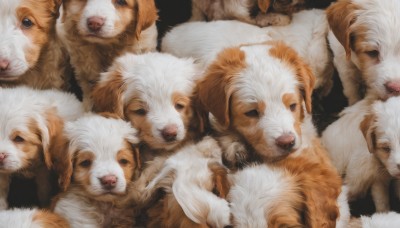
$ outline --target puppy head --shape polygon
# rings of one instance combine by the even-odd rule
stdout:
[[[0,7],[0,81],[8,81],[17,80],[23,74],[36,65],[43,47],[46,45],[54,29],[56,19],[58,15],[58,9],[61,3],[61,0],[18,0],[12,1],[0,0]]]
[[[67,0],[63,2],[64,6],[64,10],[63,21],[71,21],[79,35],[86,40],[90,42],[103,43],[107,43],[115,38],[123,35],[127,32],[137,37],[140,35],[141,31],[151,26],[157,20],[157,10],[155,6],[154,0],[72,0]]]
[[[338,40],[343,46],[347,55],[362,72],[362,76],[370,90],[377,94],[381,98],[386,98],[390,96],[396,96],[400,94],[400,77],[398,74],[400,67],[399,61],[400,57],[400,37],[397,30],[400,25],[400,16],[398,13],[400,9],[400,4],[397,0],[379,1],[369,0],[365,1],[355,0],[343,0],[334,4],[327,9],[328,20],[332,31]]]
[[[292,49],[279,42],[270,42],[270,43],[232,48],[222,51],[207,71],[205,78],[198,84],[198,99],[203,109],[211,113],[223,127],[237,132],[254,148],[257,153],[267,159],[282,157],[296,150],[301,144],[301,131],[300,126],[304,117],[304,108],[311,114],[311,96],[314,83],[314,78],[309,68]]]
[[[66,123],[65,128],[65,132],[69,142],[67,155],[69,156],[67,166],[62,168],[70,172],[63,175],[60,180],[64,184],[64,188],[68,186],[71,175],[75,184],[82,186],[86,190],[88,194],[93,196],[100,200],[109,200],[119,195],[125,194],[128,184],[133,178],[138,167],[139,161],[138,152],[130,145],[138,143],[136,135],[136,130],[131,127],[130,124],[120,119],[91,114],[88,114],[75,121]]]
[[[173,148],[177,145],[186,137],[190,122],[193,118],[193,112],[191,100],[192,93],[194,89],[197,70],[192,60],[179,59],[168,54],[152,53],[141,55],[128,54],[117,59],[108,72],[102,74],[100,82],[95,87],[92,94],[92,98],[94,105],[94,110],[99,112],[106,111],[115,113],[131,122],[134,127],[139,130],[139,138],[155,149],[169,149]]]
[[[375,155],[384,165],[390,174],[394,177],[400,178],[400,140],[398,136],[400,133],[400,122],[398,117],[400,113],[400,98],[397,97],[393,97],[384,102],[380,101],[375,102],[372,107],[372,113],[366,116],[360,125],[360,129],[365,137],[369,151]]]

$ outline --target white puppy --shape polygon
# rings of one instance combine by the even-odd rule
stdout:
[[[74,95],[53,90],[38,91],[24,87],[9,89],[0,89],[0,195],[0,209],[7,208],[6,202],[11,175],[19,175],[25,177],[35,177],[37,183],[39,200],[42,206],[47,205],[50,201],[50,194],[49,169],[57,169],[58,164],[63,162],[58,160],[60,154],[57,147],[63,142],[62,131],[64,121],[78,118],[83,112],[82,104],[77,99]]]
[[[328,127],[323,133],[322,138],[324,144],[327,148],[334,164],[344,179],[345,184],[349,187],[349,200],[353,200],[362,196],[371,188],[372,195],[377,212],[389,211],[389,183],[392,178],[400,178],[400,142],[398,136],[400,133],[400,124],[399,120],[400,110],[400,98],[393,97],[385,101],[373,101],[367,98],[346,109],[341,113],[341,118]]]
[[[371,93],[380,98],[388,98],[386,97],[400,94],[400,77],[398,73],[400,70],[400,38],[398,30],[400,26],[400,2],[397,0],[387,0],[383,1],[369,0],[341,0],[329,7],[327,13],[329,24],[332,30],[329,34],[329,42],[332,48],[334,55],[334,63],[337,69],[344,88],[343,92],[348,99],[349,104],[353,104],[364,96],[364,89],[367,93]]]

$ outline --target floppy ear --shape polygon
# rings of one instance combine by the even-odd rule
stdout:
[[[49,1],[52,5],[52,13],[55,18],[58,18],[60,14],[60,8],[63,1],[61,0],[49,0]]]
[[[230,125],[230,99],[233,92],[232,85],[234,78],[241,69],[245,68],[245,54],[238,48],[228,48],[221,52],[218,56],[216,61],[209,67],[203,80],[198,83],[197,92],[198,105],[207,112],[211,112],[216,118],[222,126],[227,127]],[[202,113],[203,117],[208,114]]]
[[[332,31],[337,39],[342,45],[345,49],[347,58],[349,59],[351,55],[351,31],[350,26],[355,22],[356,18],[355,9],[356,11],[359,7],[348,0],[342,0],[344,1],[339,1],[335,3],[328,7],[326,11],[328,22]]]
[[[122,96],[125,89],[125,84],[122,77],[119,72],[107,72],[102,74],[101,79],[94,87],[91,93],[91,96],[93,104],[93,111],[97,113],[100,112],[106,112],[115,113],[120,118],[124,119],[124,108]]]
[[[226,198],[229,192],[231,184],[230,183],[228,177],[228,173],[226,168],[220,164],[218,163],[211,163],[208,165],[213,174],[212,178],[213,180],[214,185],[213,192],[218,196],[222,198]]]
[[[265,14],[267,11],[270,5],[271,1],[272,0],[258,0],[258,8],[259,8],[261,12]]]
[[[375,128],[374,126],[375,116],[372,114],[368,114],[370,115],[365,116],[364,120],[360,123],[360,129],[367,143],[368,149],[370,153],[373,153],[375,151],[376,147],[376,137],[374,132]]]
[[[135,32],[137,39],[140,36],[141,32],[151,26],[157,19],[158,18],[157,11],[154,0],[137,0],[137,22]]]

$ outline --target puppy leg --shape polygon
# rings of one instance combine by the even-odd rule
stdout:
[[[362,99],[360,92],[361,76],[359,72],[354,65],[350,62],[346,60],[345,56],[335,56],[334,59],[334,63],[337,69],[339,77],[342,83],[343,87],[343,91],[344,95],[348,98],[348,104],[351,105]],[[339,57],[344,57],[342,58]]]
[[[371,194],[376,208],[376,212],[386,212],[390,210],[389,197],[389,185],[390,181],[385,178],[384,180],[378,180],[373,183],[371,187]]]
[[[272,26],[284,26],[290,24],[291,20],[291,17],[288,15],[281,14],[277,13],[273,13],[261,14],[261,13],[257,15],[255,19],[255,24],[261,27]]]
[[[39,202],[41,207],[46,207],[50,205],[50,201],[51,195],[50,197],[51,190],[51,186],[49,180],[49,173],[46,167],[41,167],[38,171],[36,176],[35,178],[37,186],[37,191]]]
[[[9,174],[6,174],[0,173],[0,210],[6,210],[8,207],[7,199],[9,188],[10,177]]]

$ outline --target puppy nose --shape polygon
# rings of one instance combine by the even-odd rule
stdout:
[[[115,187],[117,183],[117,179],[119,179],[114,175],[105,175],[107,176],[103,176],[100,180],[101,184],[102,184],[103,188],[108,189],[109,189],[109,190],[114,188]]]
[[[94,16],[87,19],[87,25],[90,31],[95,32],[101,31],[100,30],[104,24],[104,18],[96,16]]]
[[[280,136],[275,140],[275,144],[279,147],[285,150],[290,150],[294,147],[295,143],[295,136],[291,133],[287,133]]]
[[[385,86],[386,89],[389,94],[396,95],[400,94],[400,81],[393,81],[386,83]]]
[[[2,163],[5,159],[7,156],[5,153],[0,153],[0,163]]]
[[[162,137],[163,137],[165,141],[170,142],[176,140],[176,139],[178,128],[176,125],[168,125],[161,131]]]
[[[0,59],[0,71],[5,71],[7,70],[9,65],[9,61],[5,59]]]

